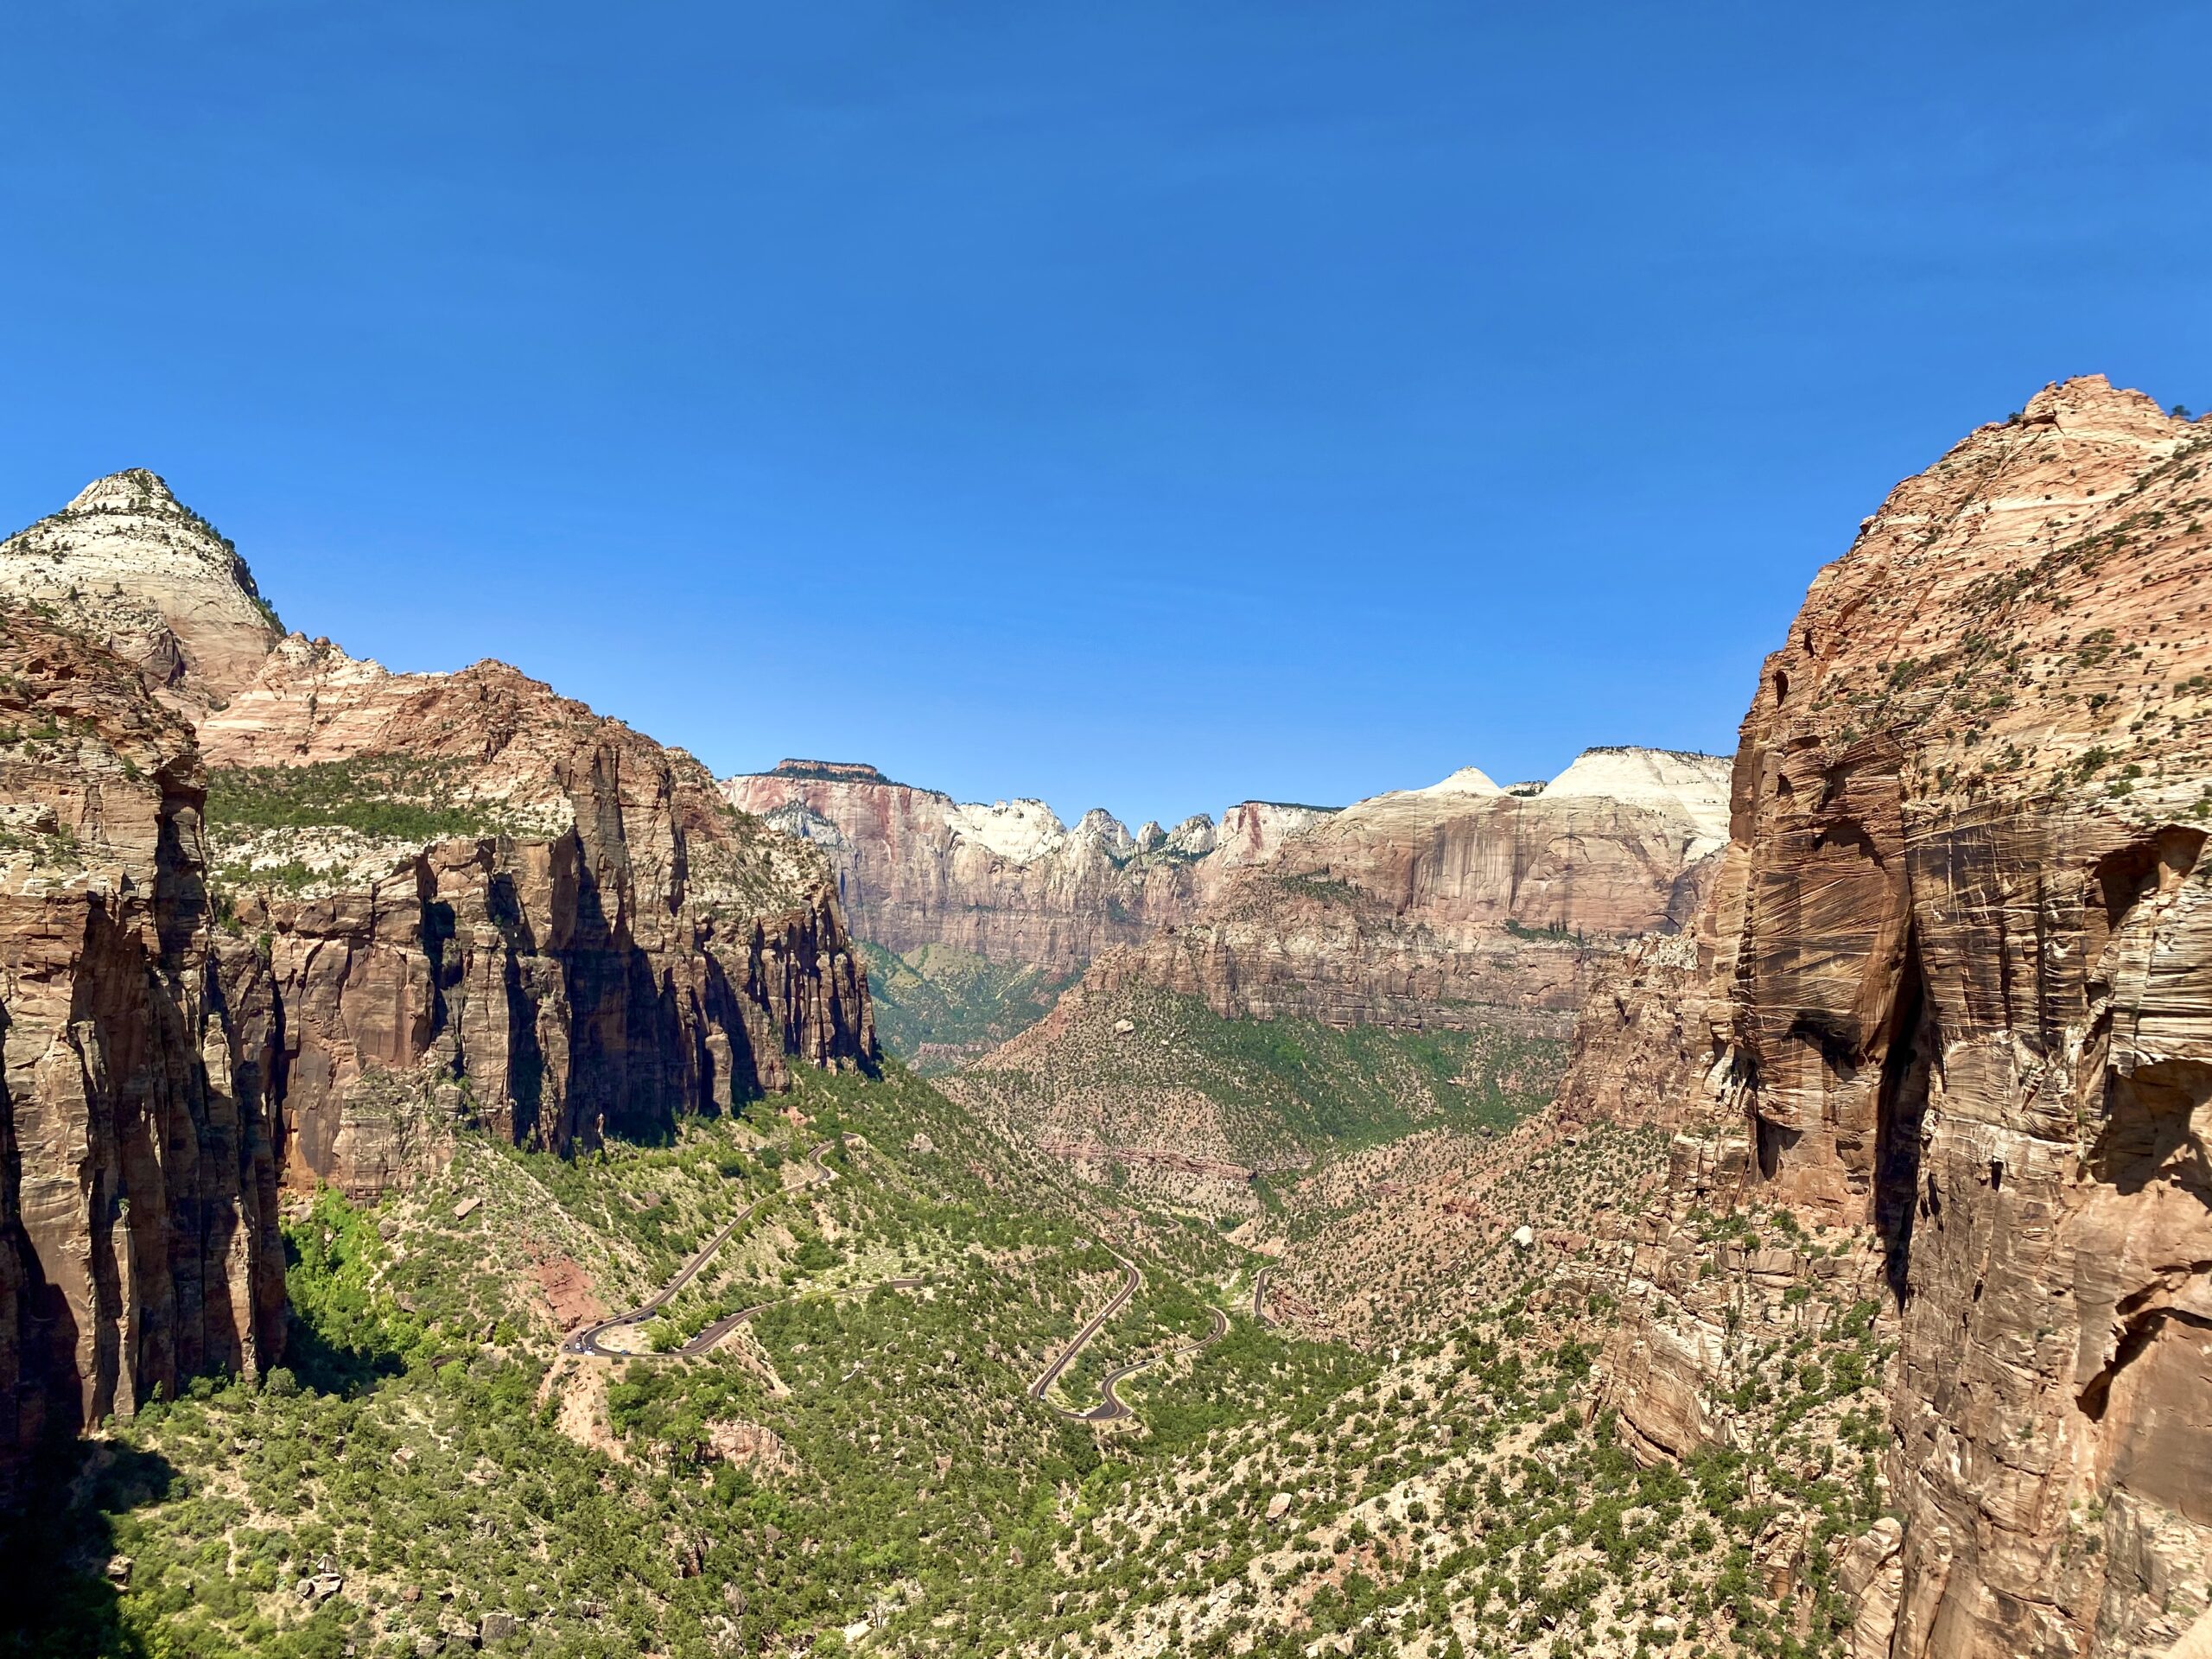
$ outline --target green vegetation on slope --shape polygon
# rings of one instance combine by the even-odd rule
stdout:
[[[34,1526],[0,1543],[0,1655],[400,1656],[441,1649],[561,1656],[877,1652],[953,1659],[1177,1652],[1288,1655],[1339,1634],[1348,1653],[1577,1655],[1676,1650],[1669,1628],[1711,1654],[1834,1655],[1841,1609],[1828,1573],[1835,1546],[1872,1518],[1878,1343],[1869,1307],[1826,1306],[1819,1279],[1782,1323],[1731,1324],[1732,1410],[1745,1451],[1640,1472],[1616,1448],[1592,1358],[1615,1314],[1590,1251],[1446,1335],[1385,1358],[1256,1326],[1246,1316],[1253,1262],[1205,1223],[1133,1207],[1108,1217],[1054,1170],[893,1064],[882,1080],[808,1076],[782,1111],[687,1123],[671,1147],[620,1147],[571,1165],[465,1141],[449,1169],[372,1208],[322,1192],[287,1222],[296,1323],[287,1365],[260,1388],[203,1382],[75,1450],[48,1471]],[[744,1293],[774,1304],[709,1356],[606,1361],[562,1355],[544,1286],[578,1272],[608,1312],[634,1304],[723,1220],[759,1198],[771,1200],[709,1265],[671,1318]],[[1028,1382],[1121,1281],[1108,1241],[1142,1262],[1147,1291],[1102,1334],[1065,1390],[1079,1404],[1105,1369],[1204,1330],[1208,1304],[1231,1311],[1228,1337],[1124,1382],[1135,1420],[1094,1429],[1027,1398]],[[808,1148],[849,1132],[836,1181],[799,1187]],[[1781,1592],[1755,1543],[1802,1536],[1802,1560]],[[1700,1230],[1718,1254],[1762,1242],[1739,1217]]]
[[[400,756],[380,757],[287,767],[220,768],[209,772],[207,817],[210,830],[230,832],[334,826],[375,836],[425,842],[448,836],[497,833],[504,825],[499,815],[479,804],[456,804],[451,798],[452,764]]]
[[[945,945],[931,944],[899,956],[872,944],[862,943],[880,1041],[887,1051],[911,1062],[925,1075],[948,1071],[959,1058],[997,1046],[1042,1019],[1069,981],[1047,977],[1033,968],[1007,967]]]
[[[1048,1064],[1033,1065],[1033,1056],[999,1057],[963,1071],[960,1092],[990,1096],[1008,1123],[1084,1132],[1105,1141],[1132,1135],[1261,1167],[1305,1163],[1390,1141],[1424,1127],[1502,1132],[1549,1101],[1564,1061],[1564,1044],[1491,1026],[1460,1030],[1401,1031],[1377,1027],[1340,1028],[1300,1017],[1259,1020],[1223,1019],[1197,998],[1143,988],[1089,1000],[1052,1046]]]
[[[1262,1021],[1224,1020],[1195,1003],[1182,1013],[1193,1027],[1184,1040],[1217,1062],[1211,1080],[1224,1101],[1272,1110],[1292,1136],[1308,1148],[1335,1150],[1388,1141],[1426,1123],[1504,1130],[1548,1101],[1555,1089],[1563,1049],[1557,1041],[1499,1030],[1402,1032],[1378,1027],[1339,1028],[1296,1018]]]

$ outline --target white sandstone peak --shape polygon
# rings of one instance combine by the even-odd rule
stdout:
[[[1084,813],[1073,832],[1076,838],[1095,841],[1102,843],[1117,854],[1126,854],[1134,849],[1136,843],[1125,825],[1103,807],[1094,807]]]
[[[1027,863],[1058,849],[1069,839],[1065,827],[1044,801],[1019,799],[985,806],[979,804],[956,804],[947,808],[946,821],[957,836],[974,841],[995,855],[1014,863]]]
[[[1602,798],[1644,805],[1675,805],[1688,814],[1701,840],[1718,845],[1727,840],[1732,761],[1726,757],[1652,748],[1625,747],[1587,749],[1546,787],[1545,798]]]
[[[1181,821],[1166,838],[1166,845],[1169,850],[1189,856],[1203,857],[1215,851],[1217,842],[1215,823],[1210,816],[1200,813],[1192,815]]]
[[[65,511],[73,512],[148,511],[176,511],[181,505],[162,476],[144,468],[132,467],[94,480],[69,501]]]
[[[1427,796],[1463,795],[1482,797],[1498,796],[1505,791],[1478,767],[1469,766],[1458,770],[1436,784],[1409,792]]]
[[[164,701],[195,717],[249,682],[282,632],[243,560],[200,516],[181,505],[156,474],[134,467],[92,481],[63,510],[0,542],[0,596],[41,604],[149,673]]]

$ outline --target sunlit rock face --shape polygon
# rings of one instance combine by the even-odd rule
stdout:
[[[1689,1098],[1650,1106],[1706,1130],[1681,1142],[1674,1207],[1750,1203],[1870,1230],[1870,1287],[1895,1312],[1900,1349],[1888,1386],[1896,1440],[1887,1471],[1901,1525],[1854,1556],[1859,1652],[1957,1656],[2164,1652],[2202,1605],[2212,1538],[2212,1173],[2204,1147],[2212,1080],[2212,862],[2202,857],[2212,803],[2212,432],[2094,377],[2049,387],[2010,422],[1983,427],[1891,495],[1842,558],[1819,574],[1783,646],[1767,659],[1734,765],[1730,843],[1698,930],[1700,961],[1684,991],[1686,1034],[1610,987],[1587,1019],[1646,1028],[1650,1077],[1687,1076]],[[1663,1216],[1646,1218],[1648,1296],[1616,1351],[1612,1399],[1639,1448],[1679,1452],[1710,1432],[1699,1360],[1713,1291],[1690,1283]],[[1590,1046],[1591,1066],[1623,1066],[1611,1038]]]
[[[224,951],[225,986],[257,1033],[255,1074],[281,1096],[286,1178],[373,1193],[442,1156],[457,1124],[479,1122],[517,1142],[561,1150],[612,1135],[659,1135],[683,1115],[721,1110],[789,1084],[791,1065],[870,1065],[875,1047],[866,982],[822,855],[728,807],[702,766],[495,661],[450,674],[397,675],[294,635],[270,654],[256,680],[200,727],[204,753],[218,773],[271,780],[308,768],[368,799],[439,809],[471,821],[467,831],[424,842],[370,836],[346,841],[297,830],[225,830],[223,874],[235,883],[238,945]]]
[[[1249,801],[1228,808],[1219,823],[1198,814],[1169,830],[1148,823],[1133,833],[1103,809],[1092,809],[1071,830],[1040,800],[963,804],[940,792],[893,782],[868,765],[788,760],[771,772],[731,777],[721,787],[732,804],[822,849],[831,860],[855,933],[898,954],[944,944],[997,963],[1035,968],[1049,979],[1070,978],[1110,946],[1138,941],[1160,927],[1189,919],[1232,869],[1269,857],[1288,836],[1327,816],[1325,809]]]
[[[234,547],[200,516],[180,504],[160,476],[136,467],[93,481],[61,510],[0,543],[0,592],[102,642],[120,657],[143,668],[161,700],[194,716],[219,703],[248,683],[283,631]]]
[[[1725,838],[1728,763],[1717,757],[1627,748],[1588,751],[1553,782],[1501,788],[1472,766],[1424,789],[1395,791],[1359,802],[1284,839],[1272,855],[1228,874],[1197,917],[1100,962],[1090,978],[1096,991],[1143,985],[1198,996],[1226,1017],[1309,1016],[1333,1025],[1446,1026],[1507,1020],[1565,1034],[1592,969],[1630,938],[1680,930],[1693,918]]]

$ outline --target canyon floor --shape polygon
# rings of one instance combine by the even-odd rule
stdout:
[[[1482,1294],[1398,1302],[1387,1341],[1309,1334],[1305,1307],[1362,1192],[1391,1194],[1450,1162],[1433,1141],[1462,1133],[1491,1150],[1499,1212],[1544,1224],[1586,1192],[1626,1201],[1644,1166],[1607,1135],[1559,1129],[1541,1110],[1502,1136],[1463,1120],[1283,1194],[1279,1230],[1330,1241],[1313,1254],[1253,1224],[1077,1180],[892,1063],[880,1080],[809,1076],[778,1108],[689,1125],[666,1147],[614,1147],[576,1161],[470,1141],[439,1177],[366,1206],[328,1192],[291,1206],[284,1224],[296,1333],[286,1367],[254,1386],[205,1380],[107,1428],[43,1475],[49,1497],[9,1554],[15,1651],[735,1653],[793,1648],[925,1653],[1684,1652],[1711,1643],[1822,1651],[1846,1614],[1834,1558],[1878,1508],[1870,1461],[1883,1321],[1815,1274],[1746,1311],[1731,1356],[1764,1449],[1640,1471],[1618,1448],[1592,1370],[1629,1278],[1620,1251],[1556,1231],[1524,1249],[1508,1240]],[[748,1217],[634,1332],[633,1357],[576,1353],[573,1333],[653,1298],[737,1214]],[[1715,1258],[1777,1246],[1814,1261],[1849,1246],[1739,1217],[1706,1223]],[[1096,1332],[1045,1389],[1033,1387],[1093,1319]],[[1090,1421],[1109,1378],[1127,1415]]]

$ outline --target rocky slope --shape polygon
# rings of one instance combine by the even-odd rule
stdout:
[[[866,765],[785,760],[772,772],[734,776],[722,785],[730,804],[825,850],[836,868],[839,891],[857,935],[899,955],[935,944],[1061,981],[1076,975],[1106,948],[1141,939],[1160,926],[1188,919],[1230,870],[1271,855],[1287,836],[1327,816],[1325,809],[1247,801],[1227,809],[1218,824],[1200,814],[1168,830],[1148,822],[1134,833],[1103,810],[1093,809],[1071,830],[1039,800],[961,804],[943,793],[893,782]]]
[[[271,1126],[254,1089],[239,1086],[239,1027],[215,976],[200,818],[205,779],[187,725],[155,700],[137,668],[80,632],[20,607],[0,612],[0,1479],[41,1437],[121,1414],[200,1371],[258,1372],[282,1351],[283,1285]]]
[[[137,467],[93,481],[61,510],[0,543],[0,593],[101,642],[120,657],[143,668],[162,701],[194,716],[219,703],[251,680],[283,629],[232,543],[201,517],[180,505],[159,475]]]
[[[1100,962],[1085,981],[1093,994],[1141,984],[1198,997],[1224,1017],[1305,1016],[1337,1025],[1457,1026],[1499,1023],[1566,1036],[1592,962],[1624,938],[1681,927],[1694,915],[1725,836],[1726,763],[1715,758],[1634,748],[1588,751],[1552,782],[1501,788],[1471,767],[1426,789],[1391,792],[1361,802],[1284,840],[1273,855],[1227,874],[1201,915]]]
[[[2199,861],[2212,804],[2211,432],[2094,377],[2048,388],[2011,422],[1984,427],[1891,495],[1843,558],[1818,575],[1784,646],[1768,659],[1735,761],[1731,843],[1700,934],[1685,1032],[1610,992],[1619,1017],[1592,1016],[1589,1065],[1619,1071],[1627,1027],[1649,1031],[1651,1087],[1687,1074],[1689,1097],[1653,1106],[1681,1122],[1671,1197],[1639,1224],[1634,1319],[1608,1357],[1625,1434],[1649,1456],[1727,1438],[1722,1334],[1779,1305],[1814,1264],[1796,1255],[1717,1262],[1699,1247],[1695,1217],[1715,1208],[1778,1205],[1802,1224],[1860,1227],[1867,1246],[1847,1263],[1894,1318],[1888,1522],[1853,1547],[1843,1576],[1860,1603],[1853,1649],[1862,1655],[2037,1656],[2163,1653],[2205,1609],[2212,1510],[2212,1172],[2204,1148],[2212,1076],[2212,868]]]

